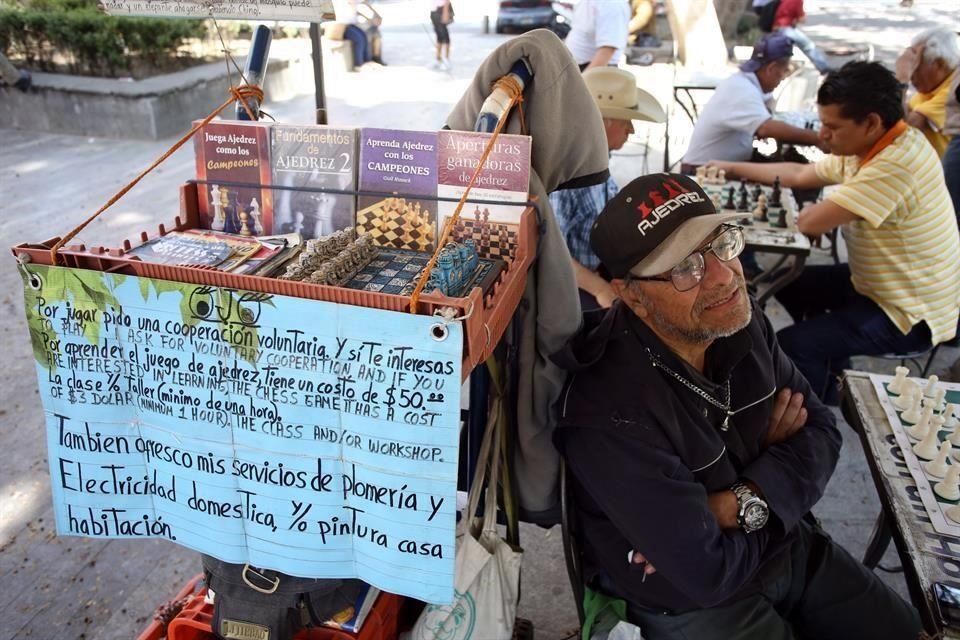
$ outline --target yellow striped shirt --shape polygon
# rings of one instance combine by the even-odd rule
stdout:
[[[905,335],[919,321],[926,321],[935,344],[955,337],[960,310],[960,233],[937,153],[919,130],[909,128],[861,169],[857,156],[828,156],[816,164],[817,175],[825,182],[842,185],[825,195],[827,199],[862,219],[843,226],[853,287],[861,294],[876,302]]]

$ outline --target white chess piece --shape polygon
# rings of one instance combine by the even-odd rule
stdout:
[[[211,229],[215,231],[224,231],[224,226],[225,216],[222,203],[220,197],[220,190],[219,185],[214,184],[211,189],[211,193],[213,213],[211,224]]]
[[[262,235],[264,231],[260,217],[261,215],[260,206],[256,198],[252,198],[250,206],[251,206],[250,216],[252,220],[252,231],[253,235]]]
[[[911,438],[917,441],[923,440],[929,431],[930,421],[933,415],[933,407],[925,407],[922,412],[920,418],[915,425],[904,429],[905,433]]]
[[[937,389],[936,394],[934,398],[934,406],[937,412],[941,411],[944,405],[946,394],[946,389],[942,387]]]
[[[726,183],[726,173],[724,169],[719,169],[717,173],[717,179],[716,183],[722,185]]]
[[[919,394],[912,397],[913,404],[901,414],[901,419],[908,424],[916,424],[920,420],[922,413],[922,398]]]
[[[913,407],[916,402],[917,398],[920,394],[920,389],[909,386],[905,383],[901,388],[902,392],[898,397],[894,398],[892,402],[898,411],[905,411]]]
[[[941,479],[945,477],[949,469],[948,457],[950,453],[952,446],[948,440],[941,443],[941,444],[935,459],[923,464],[925,471],[933,477]]]
[[[947,472],[945,477],[942,481],[935,484],[933,488],[935,493],[943,499],[953,501],[960,500],[960,464],[952,464]]]
[[[887,389],[889,393],[897,395],[901,394],[901,388],[909,372],[909,368],[902,366],[898,366],[895,370],[895,377],[889,384]]]
[[[949,440],[953,445],[960,447],[960,429],[955,429],[953,433],[950,435]]]
[[[960,524],[960,507],[954,506],[945,510],[945,515],[951,520],[956,523]]]
[[[714,184],[716,180],[717,174],[717,167],[711,166],[712,167],[707,167],[705,172],[706,182],[710,184]]]
[[[932,460],[938,454],[940,443],[938,436],[937,430],[930,428],[925,438],[920,442],[913,446],[913,450],[916,455],[924,460]]]
[[[937,391],[938,376],[932,375],[928,377],[926,385],[922,394],[927,397],[934,397]]]
[[[336,202],[334,197],[330,194],[319,194],[317,198],[317,209],[315,214],[317,219],[316,228],[316,235],[320,236],[325,235],[329,235],[335,232],[333,215]]]
[[[706,176],[706,171],[707,171],[706,167],[701,165],[702,166],[697,167],[696,172],[696,181],[701,185],[705,184]]]
[[[304,228],[304,214],[300,211],[294,211],[294,219],[292,223],[291,232],[294,233],[302,233]]]
[[[930,429],[935,430],[938,434],[942,429],[944,420],[941,416],[937,415],[933,415],[930,419],[928,424]]]
[[[921,394],[921,389],[920,385],[916,382],[908,378],[903,383],[901,387],[901,395],[908,395]]]
[[[947,403],[942,414],[941,414],[945,421],[943,427],[949,430],[955,429],[958,425],[958,421],[955,415],[955,406],[951,403]]]

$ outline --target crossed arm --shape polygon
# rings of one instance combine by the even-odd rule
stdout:
[[[808,413],[803,404],[804,397],[802,393],[783,388],[777,396],[769,421],[769,429],[763,444],[765,449],[787,439],[796,433],[806,425]],[[739,510],[738,502],[732,490],[726,489],[708,494],[708,507],[722,530],[738,529],[737,515]],[[655,565],[641,553],[635,550],[631,560],[634,564],[645,564],[644,573],[650,575],[656,572]],[[762,496],[762,491],[755,483],[748,481],[754,491]]]
[[[768,526],[748,535],[736,526],[737,498],[728,490],[709,492],[671,446],[672,437],[654,425],[622,421],[612,429],[566,428],[564,454],[576,479],[634,552],[630,562],[644,566],[634,574],[640,583],[654,571],[700,606],[711,607],[734,593],[755,576],[771,540],[792,530],[820,498],[838,458],[841,441],[832,413],[812,395],[807,383],[777,345],[772,329],[766,321],[764,331],[775,366],[775,381],[781,392],[773,402],[760,454],[737,472],[741,481],[752,482],[767,501],[773,516]]]

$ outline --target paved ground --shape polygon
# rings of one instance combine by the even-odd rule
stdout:
[[[163,542],[102,541],[54,537],[42,423],[33,364],[24,324],[20,281],[11,259],[0,273],[0,350],[6,361],[0,372],[0,425],[0,576],[7,578],[0,594],[0,638],[133,638],[145,626],[155,606],[167,599],[199,567],[195,554]],[[328,76],[329,121],[336,125],[436,129],[484,56],[507,37],[482,33],[482,15],[489,3],[460,2],[452,31],[454,67],[451,74],[429,71],[432,36],[424,7],[406,0],[384,3],[386,68],[366,68],[356,73]],[[0,130],[0,192],[7,207],[0,221],[0,246],[43,240],[77,224],[172,142],[144,143]],[[930,25],[955,20],[955,0],[918,0],[913,10],[901,9],[894,0],[850,0],[820,3],[808,2],[809,32],[819,41],[870,41],[880,59],[890,63],[913,32]],[[526,527],[521,538],[526,549],[521,615],[534,620],[539,638],[559,638],[570,634],[577,622],[563,564],[559,531]],[[90,244],[114,245],[121,239],[172,218],[177,210],[177,185],[193,175],[192,153],[182,150],[80,236]],[[879,507],[859,444],[850,430],[846,430],[842,462],[817,510],[830,532],[856,555],[861,554]],[[637,175],[660,167],[663,126],[641,127],[634,139],[613,158],[613,172],[624,182]],[[281,122],[313,122],[312,97],[266,106]],[[635,70],[643,83],[665,101],[669,93],[670,68],[657,65]],[[944,371],[959,355],[956,349],[942,349],[935,371]],[[902,579],[884,574],[883,578],[904,593]],[[678,118],[676,127],[682,152],[683,122]]]

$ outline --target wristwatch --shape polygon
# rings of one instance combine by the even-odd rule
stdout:
[[[769,508],[766,502],[753,491],[748,485],[739,482],[731,485],[731,490],[735,494],[738,504],[737,523],[744,532],[749,533],[759,530],[765,526],[769,518]]]

